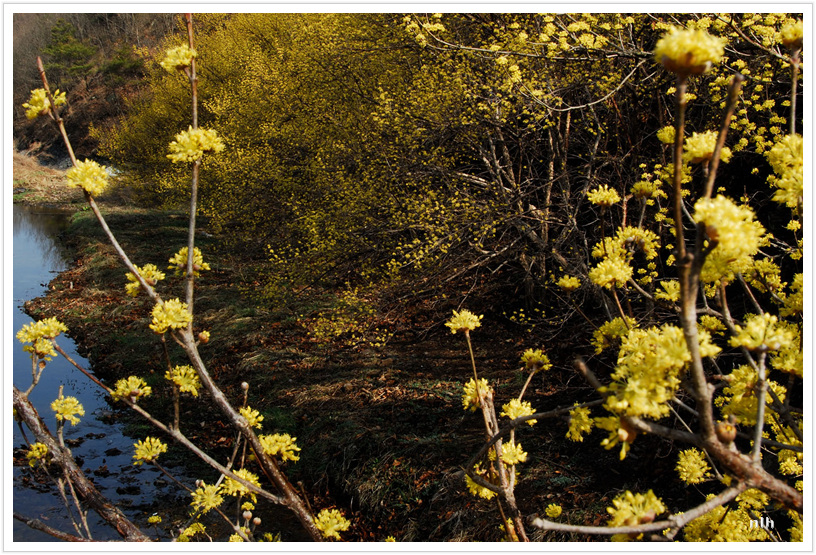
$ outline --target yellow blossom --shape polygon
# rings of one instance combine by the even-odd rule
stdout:
[[[523,354],[521,358],[521,362],[527,370],[537,371],[550,369],[552,365],[547,355],[540,349],[527,349]]]
[[[84,416],[85,412],[84,408],[75,397],[65,397],[61,394],[59,398],[52,402],[51,407],[54,412],[55,410],[57,420],[68,420],[72,425],[76,425],[80,420],[77,415]]]
[[[514,419],[525,416],[529,416],[535,413],[535,411],[529,402],[521,401],[518,399],[513,399],[502,407],[501,416],[506,416],[511,419]],[[536,420],[528,420],[527,422],[531,427],[538,421]]]
[[[200,128],[194,130],[191,125],[187,131],[183,131],[175,136],[175,141],[171,142],[169,146],[170,152],[166,157],[175,163],[184,162],[194,162],[202,157],[206,153],[218,153],[225,149],[223,142],[215,130],[211,130]]]
[[[264,418],[258,411],[251,408],[247,406],[248,407],[241,407],[238,412],[246,419],[249,426],[254,428],[261,429],[262,425],[261,423]]]
[[[350,523],[337,509],[323,509],[314,520],[315,525],[323,534],[327,538],[333,537],[340,540],[340,532],[349,529]]]
[[[496,492],[493,491],[476,483],[467,473],[465,476],[466,486],[472,495],[480,497],[489,500],[496,496]],[[474,473],[484,479],[485,479],[486,473],[478,464],[474,468]]]
[[[54,348],[53,341],[60,333],[69,331],[67,327],[53,317],[24,325],[15,336],[20,342],[24,344],[23,350],[40,359],[49,360],[57,354]],[[24,345],[29,342],[31,345]]]
[[[693,164],[708,162],[712,156],[716,147],[718,136],[717,131],[707,131],[702,133],[693,133],[691,137],[687,138],[684,143],[683,162]],[[725,163],[728,163],[731,157],[731,150],[727,147],[722,147],[720,154],[720,160]]]
[[[580,287],[581,283],[580,279],[572,276],[564,275],[558,280],[557,285],[564,291],[568,293],[572,292]]]
[[[635,327],[637,323],[633,318],[627,317],[625,322],[620,316],[610,321],[606,322],[597,329],[593,334],[593,338],[592,343],[595,347],[596,354],[600,353],[605,349],[612,345],[615,341],[629,333],[629,330]]]
[[[664,290],[656,290],[654,295],[656,299],[666,300],[670,302],[675,302],[679,300],[680,294],[680,284],[678,280],[667,280],[660,282],[660,284]]]
[[[681,479],[688,484],[697,484],[703,482],[709,475],[710,468],[702,452],[694,448],[691,448],[680,452],[676,469]]]
[[[251,499],[255,500],[255,494],[250,491],[249,487],[234,479],[229,477],[226,477],[222,485],[221,491],[226,495],[232,495],[236,496],[241,495],[248,495]],[[233,472],[236,476],[246,481],[255,486],[260,487],[258,476],[250,471],[243,469],[233,470]]]
[[[778,140],[770,150],[765,154],[775,174],[768,177],[768,182],[777,189],[772,200],[792,208],[796,208],[802,203],[803,195],[803,139],[801,135],[787,135]]]
[[[463,405],[465,410],[471,409],[470,410],[475,411],[477,407],[481,406],[479,395],[485,396],[492,395],[493,391],[486,379],[480,377],[478,384],[478,394],[477,391],[477,385],[474,379],[472,378],[464,385]]]
[[[101,166],[96,162],[92,160],[76,161],[76,165],[66,172],[66,183],[70,186],[81,188],[93,196],[100,196],[108,186],[109,177],[105,167]]]
[[[170,72],[177,70],[182,70],[190,65],[192,61],[192,59],[196,57],[196,51],[188,46],[186,44],[178,47],[167,50],[164,58],[159,64],[166,70]]]
[[[777,325],[778,320],[775,316],[766,313],[762,315],[751,314],[746,318],[744,327],[736,324],[737,336],[731,338],[730,342],[731,346],[741,346],[751,350],[765,349],[770,350],[777,350],[794,340],[794,335],[787,327]]]
[[[27,119],[34,119],[40,115],[49,113],[51,109],[51,104],[45,89],[39,88],[31,91],[29,102],[22,105],[26,110],[26,115]],[[67,102],[65,92],[61,93],[58,89],[52,94],[57,107],[63,105]]]
[[[675,142],[676,130],[674,126],[666,126],[657,131],[657,137],[660,142],[666,144],[672,144]]]
[[[590,432],[592,428],[593,422],[592,418],[590,416],[590,409],[586,407],[580,407],[576,406],[569,412],[570,416],[569,429],[566,435],[571,441],[582,442],[583,440],[583,435]]]
[[[201,482],[199,486],[192,494],[192,500],[191,505],[196,509],[205,512],[217,507],[223,502],[223,498],[220,494],[221,486],[215,484],[209,485],[203,482]]]
[[[159,281],[165,279],[165,274],[159,270],[154,264],[147,264],[142,267],[134,266],[137,272],[150,286],[154,286]],[[129,296],[136,297],[142,288],[137,276],[130,272],[126,272],[126,277],[129,283],[125,285],[126,292]]]
[[[445,325],[450,328],[452,333],[454,334],[458,332],[468,333],[481,325],[482,315],[477,316],[468,310],[462,310],[460,313],[453,309],[453,316]]]
[[[170,329],[181,329],[186,327],[192,320],[192,315],[188,310],[187,304],[177,299],[173,299],[156,304],[152,312],[152,322],[149,327],[156,333],[164,333]]]
[[[803,41],[803,20],[793,20],[791,19],[786,22],[779,31],[779,41],[785,46],[792,49],[797,49],[802,47]]]
[[[244,542],[243,538],[238,534],[236,533],[230,536],[228,541],[231,542]]]
[[[527,459],[527,453],[523,451],[521,444],[513,441],[509,441],[501,445],[502,449],[501,460],[508,465],[514,465],[520,462],[525,462]]]
[[[264,454],[275,456],[280,456],[282,461],[290,460],[295,461],[299,461],[299,455],[296,453],[301,450],[295,443],[296,439],[287,434],[273,434],[271,435],[260,435],[259,439],[263,447]]]
[[[160,441],[159,439],[147,436],[144,441],[139,441],[134,444],[135,452],[133,458],[137,460],[132,464],[136,465],[140,465],[146,462],[152,462],[156,460],[160,454],[167,452],[167,445]]]
[[[617,496],[613,500],[613,507],[608,507],[607,512],[611,515],[611,519],[607,523],[608,527],[631,526],[654,521],[656,516],[666,512],[667,508],[658,497],[655,496],[651,489],[645,494],[638,493],[634,495],[631,491],[627,491]]]
[[[165,374],[165,378],[175,384],[181,392],[186,392],[191,393],[194,397],[198,397],[198,390],[201,386],[200,378],[196,370],[187,364],[182,366],[175,366],[172,370],[168,370]]]
[[[176,276],[182,276],[186,275],[188,258],[188,247],[186,246],[180,249],[173,257],[169,259],[170,265],[167,269],[173,269]],[[210,270],[211,268],[209,264],[203,261],[203,255],[198,247],[194,247],[193,266],[193,275],[198,278],[201,270]]]
[[[589,275],[592,282],[599,286],[609,289],[613,287],[621,287],[626,284],[633,274],[633,268],[623,259],[619,257],[614,257],[603,260],[590,270]]]
[[[667,34],[657,41],[654,52],[655,59],[670,71],[683,75],[706,73],[715,64],[720,63],[724,53],[725,39],[712,36],[702,29],[690,30],[672,27]]]
[[[29,450],[26,454],[28,461],[29,466],[34,467],[39,462],[44,462],[46,457],[48,453],[48,449],[46,445],[37,441],[36,443],[32,444]]]
[[[614,189],[610,189],[608,185],[604,184],[599,186],[591,191],[587,195],[587,199],[594,204],[604,207],[608,207],[620,201],[620,195]]]
[[[152,392],[152,388],[141,378],[134,376],[121,379],[116,382],[115,388],[111,395],[115,401],[128,399],[135,403],[140,397],[149,396]]]
[[[552,519],[557,518],[562,514],[562,507],[557,504],[550,504],[545,508],[545,513],[547,517]]]
[[[148,523],[154,525],[158,524],[162,522],[162,517],[157,514],[155,514],[148,517]]]

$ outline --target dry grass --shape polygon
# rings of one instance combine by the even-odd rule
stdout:
[[[15,151],[13,155],[13,193],[15,202],[23,202],[33,204],[69,204],[83,201],[83,196],[80,190],[76,188],[70,188],[65,185],[65,171],[43,166],[35,157]]]

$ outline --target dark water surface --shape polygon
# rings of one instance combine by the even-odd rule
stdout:
[[[65,424],[64,437],[79,443],[72,452],[103,494],[122,508],[130,518],[147,530],[146,520],[149,515],[149,504],[165,495],[174,495],[177,488],[164,486],[159,472],[147,466],[133,467],[133,439],[123,435],[121,424],[110,422],[112,411],[100,389],[60,356],[48,363],[39,383],[29,397],[52,432],[56,431],[56,420],[49,404],[58,397],[59,386],[64,385],[64,395],[77,397],[86,411],[78,425]],[[55,238],[68,224],[68,216],[64,213],[15,205],[13,209],[13,291],[14,309],[12,335],[32,320],[23,310],[23,302],[46,293],[48,281],[68,266],[63,251]],[[13,510],[26,516],[36,518],[55,528],[70,533],[75,532],[53,484],[38,484],[27,466],[15,466],[13,470]],[[13,352],[13,382],[19,389],[25,390],[30,386],[32,378],[30,355],[22,350],[22,345],[15,338],[6,344]],[[31,529],[21,522],[13,520],[13,542],[56,541],[48,535]],[[94,539],[122,539],[91,511],[88,516]],[[57,343],[75,360],[88,369],[88,361],[76,354],[75,343],[63,334],[57,338]],[[9,417],[6,438],[11,434],[15,450],[26,445],[18,426]],[[33,442],[33,435],[27,430],[27,437]]]
[[[67,423],[63,431],[66,442],[74,441],[79,444],[71,449],[80,466],[103,494],[148,534],[155,536],[155,529],[147,523],[147,518],[157,510],[167,525],[170,516],[185,515],[190,495],[149,465],[133,466],[133,444],[138,438],[127,437],[101,389],[59,355],[49,362],[38,384],[29,397],[52,432],[56,431],[56,420],[49,404],[58,397],[59,386],[64,385],[64,396],[75,396],[85,408],[85,415],[75,427]],[[44,295],[50,281],[69,264],[56,237],[67,227],[69,214],[14,205],[13,213],[13,329],[7,331],[13,337],[4,344],[13,352],[13,382],[22,391],[32,384],[31,359],[14,336],[25,325],[33,321],[23,310],[24,301]],[[38,483],[26,464],[13,467],[13,511],[42,521],[53,528],[73,534],[74,529],[53,483]],[[289,511],[279,507],[260,508],[256,513],[265,522],[260,531],[281,532],[283,541],[309,541],[308,537]],[[13,543],[11,549],[29,549],[37,545],[29,542],[52,542],[57,540],[46,534],[32,529],[13,519]],[[94,540],[122,540],[119,535],[91,510],[88,518]],[[13,437],[13,449],[25,448],[26,443],[9,410],[5,432],[7,461],[11,460],[9,437]],[[90,368],[87,360],[76,354],[76,344],[62,333],[56,342],[75,360],[86,368]],[[173,468],[174,476],[190,487],[196,481]],[[6,532],[12,518],[6,487]],[[209,521],[208,531],[223,527],[223,521]],[[163,532],[160,539],[166,541],[170,538]],[[33,442],[33,435],[27,430],[27,437]],[[212,476],[204,476],[207,482],[212,483]],[[5,485],[11,479],[7,471]],[[12,393],[7,391],[9,402]]]

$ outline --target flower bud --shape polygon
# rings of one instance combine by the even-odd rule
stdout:
[[[241,384],[241,388],[245,391],[249,389],[249,384],[246,382],[242,382]]]
[[[248,511],[244,511],[242,515],[245,520],[250,520],[252,517],[252,512],[247,510]]]
[[[721,421],[716,424],[715,428],[715,432],[719,440],[724,443],[729,444],[733,442],[736,437],[737,430],[733,423],[729,422]]]
[[[253,520],[253,525],[258,526],[261,524],[261,520],[259,517],[255,517]]]

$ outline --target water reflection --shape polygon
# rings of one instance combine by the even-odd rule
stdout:
[[[29,397],[48,426],[54,431],[55,421],[49,404],[58,396],[59,385],[64,385],[64,395],[77,397],[84,406],[86,414],[76,426],[66,425],[64,435],[75,456],[102,493],[121,506],[130,517],[144,522],[147,505],[163,495],[175,496],[175,489],[166,492],[151,484],[160,477],[158,471],[147,467],[132,467],[132,439],[124,436],[120,425],[102,422],[112,413],[102,392],[77,370],[61,357],[57,357],[48,364],[38,385]],[[13,293],[15,305],[12,334],[33,320],[22,309],[24,302],[44,293],[50,280],[67,266],[63,250],[53,238],[66,228],[68,222],[66,213],[29,209],[15,205],[13,209]],[[37,484],[25,467],[14,467],[14,511],[43,521],[55,528],[69,532],[74,530],[55,489],[49,484]],[[18,388],[26,390],[32,381],[31,359],[14,338],[10,344],[13,351],[13,381]],[[14,519],[13,541],[18,542],[56,541],[48,535],[34,530]],[[89,512],[89,521],[95,540],[121,538],[94,514]],[[62,335],[56,340],[70,356],[87,368],[88,362],[76,353],[76,346],[71,339]],[[19,429],[15,424],[12,436],[15,449],[26,445]]]

